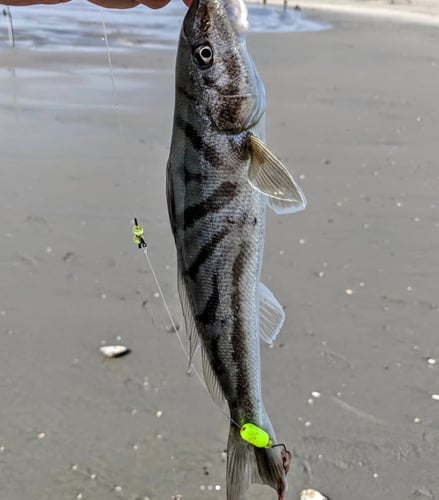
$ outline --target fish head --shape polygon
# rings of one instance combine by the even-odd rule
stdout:
[[[265,101],[265,94],[263,86],[252,60],[247,51],[245,39],[242,32],[247,22],[245,6],[240,7],[242,0],[218,0],[193,0],[184,20],[179,43],[176,72],[177,83],[190,97],[195,113],[209,117],[214,127],[223,132],[239,132],[249,129],[259,122],[264,113]]]

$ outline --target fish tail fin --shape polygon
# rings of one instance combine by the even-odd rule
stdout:
[[[227,500],[241,500],[251,483],[258,483],[267,485],[275,489],[278,494],[278,500],[284,500],[288,486],[286,476],[289,465],[289,461],[280,447],[264,448],[258,448],[248,443],[241,438],[239,428],[232,423],[230,428],[228,441],[227,456],[227,471],[226,475],[227,489]]]

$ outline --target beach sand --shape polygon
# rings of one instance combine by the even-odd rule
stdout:
[[[186,376],[186,361],[165,311],[143,253],[131,241],[131,219],[136,216],[144,226],[151,260],[174,318],[183,324],[176,289],[175,253],[167,217],[164,184],[173,110],[173,50],[133,50],[112,54],[116,95],[115,100],[105,53],[43,49],[0,50],[0,341],[0,499],[5,500],[170,500],[177,491],[184,500],[225,499],[225,465],[223,459],[228,430],[227,418],[215,407],[195,376]],[[263,279],[286,309],[286,323],[273,348],[263,347],[263,388],[265,403],[279,437],[294,454],[287,499],[295,499],[303,487],[318,488],[333,500],[408,499],[438,498],[439,402],[431,397],[439,392],[438,300],[439,182],[437,163],[439,64],[437,28],[420,24],[316,10],[312,14],[333,27],[317,33],[251,34],[248,43],[267,89],[267,142],[298,179],[309,201],[307,211],[290,217],[269,213]],[[127,344],[132,353],[120,359],[106,359],[98,352],[102,342]],[[258,500],[276,499],[274,491],[253,485],[247,498]]]
[[[396,20],[400,22],[417,23],[435,25],[439,24],[439,3],[435,0],[328,0],[324,1],[314,0],[298,0],[294,5],[308,9],[341,13],[345,13],[375,17]],[[273,0],[268,3],[274,3],[283,4],[283,0]]]

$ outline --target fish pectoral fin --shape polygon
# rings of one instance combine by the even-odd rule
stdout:
[[[189,301],[186,290],[182,273],[178,269],[177,276],[177,282],[179,295],[184,317],[186,334],[188,338],[189,342],[189,350],[188,371],[190,371],[192,364],[193,358],[198,346],[199,342],[199,336],[196,327],[195,321],[191,310]]]
[[[283,309],[269,288],[262,283],[259,284],[259,307],[260,329],[260,336],[262,340],[268,344],[272,344],[275,340],[285,320],[285,314]]]
[[[203,373],[206,385],[207,388],[212,398],[219,407],[224,407],[225,401],[225,397],[219,381],[216,375],[213,370],[208,356],[206,351],[203,347],[201,350],[202,354],[202,361]]]
[[[248,175],[248,179],[253,188],[260,192],[268,197],[268,204],[277,214],[293,213],[302,210],[306,207],[306,199],[301,189],[281,161],[270,152],[261,139],[252,134],[249,135],[251,159]]]

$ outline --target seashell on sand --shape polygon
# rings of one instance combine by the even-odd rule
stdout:
[[[99,350],[106,357],[111,358],[115,358],[124,356],[130,353],[130,349],[128,347],[121,345],[104,345],[106,346],[101,346]]]

